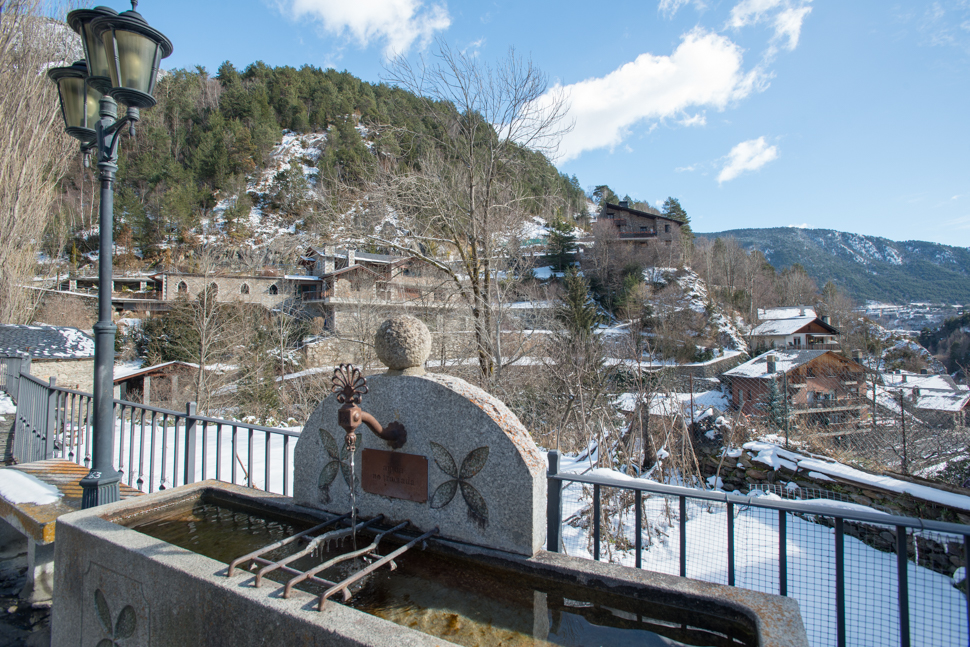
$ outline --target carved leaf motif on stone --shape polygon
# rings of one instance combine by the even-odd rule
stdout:
[[[458,478],[463,480],[472,478],[483,468],[487,460],[489,453],[489,446],[484,446],[471,451],[465,458],[462,463]]]
[[[340,456],[337,444],[333,437],[329,432],[322,428],[319,431],[322,442],[327,453],[331,459],[338,460]]]
[[[338,461],[331,461],[325,465],[321,472],[318,483],[318,486],[322,488],[327,488],[334,480],[339,470]]]
[[[112,623],[110,608],[104,594],[100,589],[96,589],[94,597],[98,618],[104,632],[108,634],[110,638],[103,638],[97,643],[97,647],[121,647],[117,641],[127,639],[134,635],[137,625],[137,619],[135,609],[130,605],[126,605],[120,613],[116,622]]]
[[[134,634],[136,626],[136,617],[134,608],[129,605],[123,608],[115,625],[114,636],[115,640],[129,638]]]
[[[469,510],[469,516],[481,526],[486,526],[488,522],[488,510],[486,502],[480,493],[471,485],[461,480],[460,485],[461,491]]]
[[[474,449],[463,460],[459,471],[450,452],[440,444],[430,441],[432,454],[437,465],[451,479],[439,485],[432,496],[430,507],[435,508],[441,508],[451,503],[459,488],[468,507],[469,517],[483,528],[488,524],[488,509],[484,498],[476,488],[466,481],[481,471],[485,465],[489,454],[489,448],[485,446]]]
[[[431,499],[430,507],[434,509],[441,508],[451,502],[458,490],[458,481],[454,478],[441,484],[434,492]]]
[[[336,441],[331,434],[324,429],[320,429],[320,437],[325,449],[331,460],[324,465],[318,480],[318,487],[324,502],[329,504],[330,500],[329,488],[339,472],[343,477],[349,488],[355,479],[350,469],[348,452],[345,444],[339,448]]]
[[[112,634],[113,632],[110,610],[106,598],[100,589],[95,589],[95,603],[99,620],[105,632]]]
[[[454,460],[449,451],[441,445],[431,440],[430,442],[433,458],[440,469],[447,475],[454,479],[459,478],[458,471]]]

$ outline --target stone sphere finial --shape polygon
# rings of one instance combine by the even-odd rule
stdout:
[[[432,341],[430,332],[424,323],[412,316],[403,315],[392,317],[382,323],[375,334],[375,347],[378,358],[388,368],[387,375],[421,375],[425,373],[424,363],[430,354]]]

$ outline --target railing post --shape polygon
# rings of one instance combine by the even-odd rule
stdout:
[[[898,594],[900,641],[900,647],[910,647],[910,627],[908,581],[908,553],[906,528],[902,526],[896,526],[896,535]]]
[[[559,473],[559,462],[560,456],[558,450],[552,450],[548,453],[547,492],[547,551],[552,552],[561,552],[562,501],[562,482],[556,477]]]
[[[55,389],[56,381],[56,377],[52,376],[49,379],[49,384],[46,394],[46,414],[44,424],[44,460],[50,459],[54,457],[54,446],[56,435],[56,406],[57,392]]]
[[[837,632],[836,643],[837,647],[846,647],[846,620],[844,566],[844,520],[839,517],[835,517],[835,548],[836,570],[836,628]]]
[[[27,435],[24,429],[23,421],[27,419],[29,404],[25,400],[25,383],[21,378],[24,367],[24,363],[21,359],[17,372],[17,385],[16,408],[14,427],[14,447],[13,456],[16,463],[21,463],[26,462],[24,459],[24,453],[30,445],[26,440]]]
[[[185,442],[185,467],[183,483],[187,484],[195,481],[196,464],[197,430],[195,417],[198,405],[194,402],[188,402],[186,405],[186,410],[185,431],[186,435]]]

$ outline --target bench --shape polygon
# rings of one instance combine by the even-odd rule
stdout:
[[[64,459],[51,459],[0,468],[0,488],[16,490],[19,483],[33,483],[39,490],[44,487],[35,481],[46,485],[51,494],[46,497],[35,498],[33,502],[16,502],[0,493],[0,549],[26,540],[28,565],[26,585],[19,597],[34,603],[43,603],[50,600],[53,583],[53,562],[56,519],[61,515],[76,511],[81,509],[82,490],[79,481],[88,474],[89,468]],[[120,484],[120,498],[126,499],[143,494],[129,486]],[[11,478],[12,474],[4,475],[9,469],[28,478]],[[35,502],[47,499],[44,503]]]

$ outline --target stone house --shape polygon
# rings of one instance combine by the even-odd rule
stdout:
[[[657,213],[638,210],[629,207],[629,202],[622,201],[618,204],[604,203],[598,218],[598,222],[607,222],[614,225],[621,241],[633,244],[647,244],[653,241],[659,241],[670,246],[680,235],[681,222]]]
[[[288,299],[293,298],[293,284],[287,277],[280,275],[259,276],[255,275],[192,274],[173,272],[167,272],[157,275],[160,285],[159,292],[163,301],[174,301],[179,298],[196,299],[206,288],[215,290],[217,301],[228,303],[236,302],[257,304],[269,308],[277,307]]]
[[[731,406],[747,415],[766,416],[772,381],[777,384],[778,392],[782,394],[786,381],[789,413],[794,419],[817,425],[842,425],[858,422],[865,408],[865,368],[860,364],[832,351],[786,349],[766,352],[722,374],[721,380],[727,387]]]
[[[395,314],[413,314],[426,321],[434,330],[442,317],[449,317],[455,309],[451,278],[433,265],[412,257],[363,253],[356,250],[326,248],[311,248],[304,259],[307,274],[297,287],[297,292],[311,314],[323,318],[325,331],[339,334],[361,327],[363,318],[383,318]]]
[[[30,357],[30,373],[35,377],[46,381],[54,377],[58,386],[89,392],[93,390],[94,362],[94,339],[77,328],[50,326],[32,326],[0,324],[0,355],[25,357]]]

